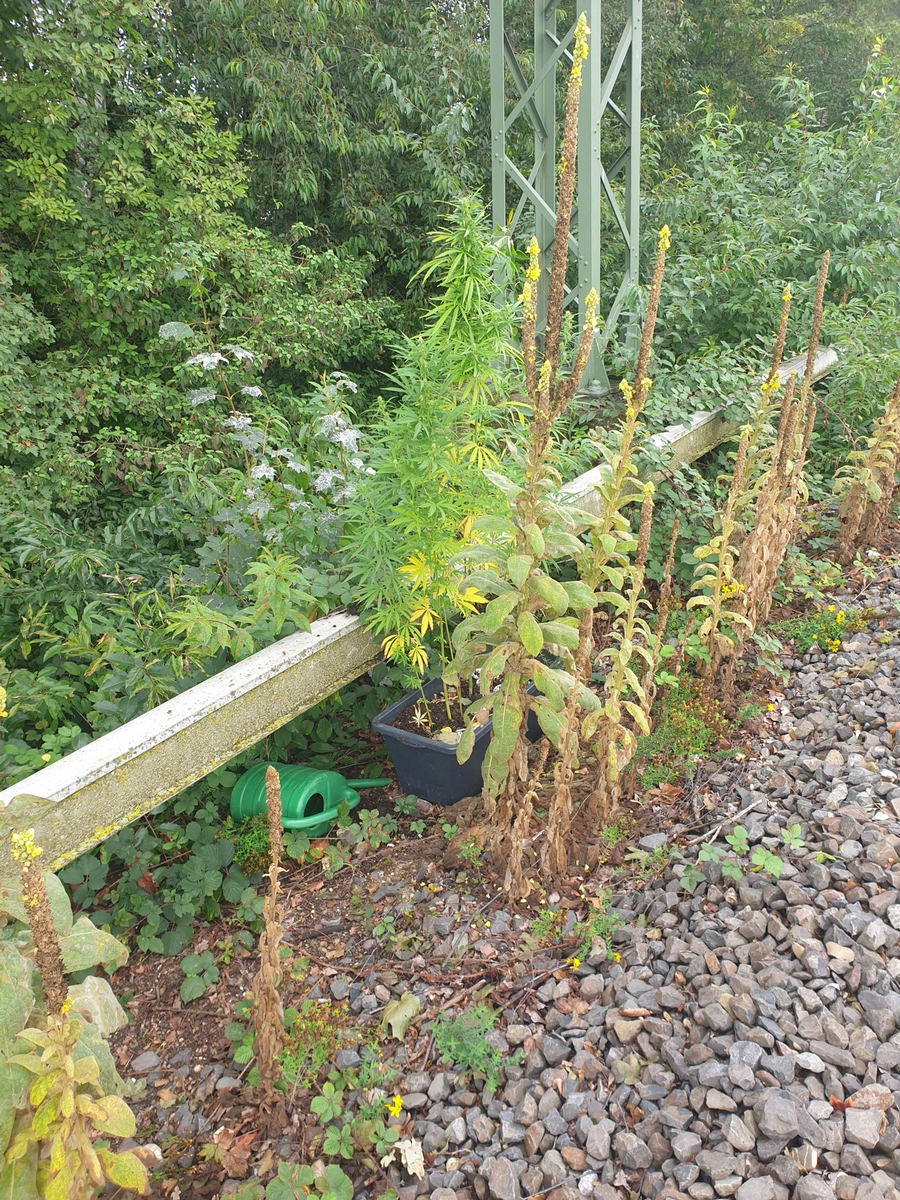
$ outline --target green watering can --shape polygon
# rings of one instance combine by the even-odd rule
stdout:
[[[311,838],[323,836],[337,819],[339,804],[346,803],[352,810],[360,801],[359,789],[388,786],[392,781],[388,779],[349,781],[337,772],[296,765],[260,763],[249,769],[238,781],[231,792],[230,809],[232,818],[239,822],[266,811],[265,775],[268,767],[273,766],[280,777],[283,828],[303,831]]]

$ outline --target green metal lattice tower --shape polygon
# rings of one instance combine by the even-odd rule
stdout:
[[[567,294],[567,303],[578,303],[582,321],[585,298],[593,285],[603,294],[609,291],[601,277],[601,206],[609,205],[621,251],[616,268],[617,286],[585,372],[585,390],[602,391],[609,387],[603,354],[616,331],[626,297],[639,280],[639,235],[642,0],[625,0],[625,26],[605,70],[601,57],[601,0],[581,0],[567,30],[558,32],[559,3],[534,0],[533,60],[518,51],[505,24],[504,0],[490,0],[492,177],[492,205],[494,222],[513,234],[528,213],[543,255],[542,267],[548,267],[555,226],[557,138],[561,95],[556,75],[570,67],[575,18],[583,10],[591,30],[591,52],[584,66],[579,118],[576,205],[569,248],[577,269],[577,283]],[[514,126],[526,119],[533,131],[533,160],[517,163],[510,157],[511,142],[519,141]],[[603,119],[607,115],[619,123],[621,133],[612,140],[617,150],[612,162],[603,162]],[[519,193],[510,220],[510,187]],[[541,280],[546,286],[548,271],[544,269]],[[538,305],[545,307],[545,293]]]

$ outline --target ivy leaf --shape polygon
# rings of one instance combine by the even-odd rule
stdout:
[[[405,1038],[409,1025],[421,1008],[421,1000],[411,992],[404,992],[399,999],[388,1003],[385,1008],[380,1025],[381,1030],[385,1031],[390,1028],[392,1036],[400,1042]]]

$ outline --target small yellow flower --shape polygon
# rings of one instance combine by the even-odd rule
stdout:
[[[42,755],[42,762],[50,762],[52,757],[50,753],[46,753]]]
[[[577,956],[573,956],[566,960],[568,967],[573,971],[577,970],[581,964],[581,960]]]
[[[659,235],[658,250],[662,251],[666,251],[670,248],[671,242],[671,232],[667,224],[661,228]]]
[[[60,1009],[60,1014],[65,1015],[71,1010],[72,1006],[72,1002],[71,998],[67,996]]]
[[[836,614],[835,621],[838,626],[843,623],[845,619],[845,615],[841,610]]]
[[[835,612],[835,606],[833,605],[829,605],[827,610],[830,614],[831,613]]]
[[[771,703],[767,706],[769,711],[774,711],[776,706],[772,703]]]
[[[614,952],[611,957],[614,962],[619,963],[621,962],[621,954],[617,952]]]
[[[386,1107],[389,1115],[396,1118],[400,1116],[402,1111],[403,1105],[402,1097],[397,1093],[391,1100],[386,1102]]]

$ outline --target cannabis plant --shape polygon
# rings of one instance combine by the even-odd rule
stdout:
[[[472,612],[484,598],[464,586],[453,556],[471,540],[473,518],[497,508],[496,494],[482,472],[499,464],[499,448],[505,434],[514,432],[517,408],[508,398],[513,309],[503,297],[502,282],[511,270],[507,240],[488,236],[486,215],[479,200],[463,196],[450,211],[445,227],[432,235],[436,252],[419,277],[439,290],[420,334],[399,344],[389,393],[375,408],[371,474],[364,479],[350,508],[344,544],[344,559],[355,596],[366,615],[367,626],[382,640],[386,658],[407,668],[412,682],[428,668],[434,642],[441,665],[447,664],[450,624]]]

